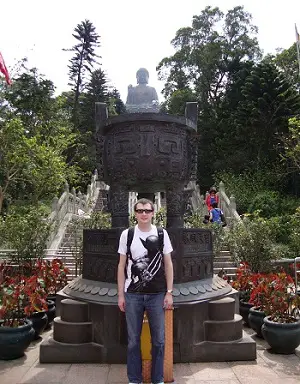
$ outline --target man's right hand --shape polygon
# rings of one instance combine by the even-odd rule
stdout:
[[[123,312],[125,312],[125,300],[124,295],[119,295],[118,298],[118,303],[119,309]]]

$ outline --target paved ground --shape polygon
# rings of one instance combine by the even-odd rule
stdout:
[[[253,362],[200,363],[180,364],[174,364],[174,373],[176,384],[270,384],[300,384],[300,348],[292,355],[279,355],[271,354],[268,350],[268,344],[263,340],[258,339],[253,335],[253,331],[246,328],[245,331],[251,335],[257,343],[257,350],[258,354],[257,361]],[[0,384],[120,384],[127,383],[125,365],[74,364],[40,364],[38,360],[40,339],[39,341],[32,343],[24,357],[13,361],[0,361]],[[51,331],[42,335],[46,337]]]

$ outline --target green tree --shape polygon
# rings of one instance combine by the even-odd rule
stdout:
[[[283,48],[278,49],[277,55],[273,58],[274,62],[279,69],[284,75],[290,83],[294,85],[298,90],[300,90],[299,67],[297,56],[297,51],[296,44],[295,42],[292,46],[287,49],[281,49]]]
[[[55,106],[54,89],[54,84],[49,80],[43,78],[38,72],[36,68],[33,68],[15,78],[12,86],[7,88],[5,94],[5,98],[13,114],[21,119],[24,125],[28,130],[30,134],[34,135],[36,132],[36,127],[44,124],[48,124],[52,119]]]
[[[295,171],[299,173],[300,169],[300,120],[296,117],[289,119],[288,124],[289,133],[283,137],[284,148],[284,152],[283,157],[284,159],[289,161],[289,164],[292,164],[291,172]]]
[[[95,26],[89,20],[85,20],[78,24],[74,30],[73,36],[78,42],[70,49],[65,49],[65,51],[69,51],[74,53],[73,57],[70,59],[69,72],[69,77],[70,83],[68,84],[72,87],[74,104],[73,105],[73,120],[76,127],[78,126],[80,113],[79,110],[79,98],[87,83],[88,79],[87,73],[88,74],[92,73],[93,68],[100,56],[96,54],[95,50],[100,46],[99,40],[100,36],[96,32]]]
[[[236,75],[232,86],[227,90],[227,94],[223,101],[221,111],[219,115],[220,119],[218,126],[218,137],[216,150],[218,155],[215,164],[215,169],[231,169],[237,172],[241,172],[245,169],[257,169],[262,168],[267,169],[271,165],[279,164],[283,148],[280,137],[288,132],[288,118],[298,113],[300,106],[300,96],[273,63],[263,62],[257,65],[249,65]]]
[[[113,114],[118,115],[125,113],[126,113],[126,108],[121,98],[119,91],[115,88],[113,88],[112,91],[111,91],[108,93],[109,101],[113,109]]]
[[[261,54],[256,36],[257,28],[251,23],[252,17],[242,6],[235,7],[224,15],[218,7],[214,8],[208,6],[197,16],[193,16],[192,26],[179,29],[171,43],[176,51],[174,55],[164,58],[157,67],[160,79],[166,81],[164,89],[165,96],[169,98],[174,91],[185,91],[190,88],[194,93],[199,104],[199,129],[201,133],[199,149],[199,172],[198,176],[201,181],[201,185],[209,186],[212,181],[212,171],[211,164],[216,155],[215,138],[217,134],[218,114],[219,108],[232,76],[235,72],[239,71],[245,60],[256,60],[260,58]]]
[[[80,184],[85,184],[90,178],[91,174],[96,167],[95,150],[95,102],[101,102],[108,103],[109,100],[107,80],[104,72],[99,68],[92,72],[90,80],[87,84],[85,90],[80,97],[80,120],[78,130],[78,136],[76,146],[76,151],[71,162],[81,169],[81,177]]]
[[[7,120],[0,128],[0,214],[2,210],[4,198],[11,196],[16,200],[18,197],[22,199],[29,199],[36,205],[39,199],[53,197],[62,187],[68,175],[71,176],[71,169],[66,165],[64,153],[69,138],[64,136],[53,138],[52,142],[46,141],[40,136],[29,136],[20,119],[15,119]],[[22,183],[23,195],[19,195],[16,186]]]

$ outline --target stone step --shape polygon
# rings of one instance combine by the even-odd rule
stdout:
[[[219,254],[221,256],[231,256],[231,254],[230,250],[226,249],[224,249],[220,251]]]
[[[103,346],[98,344],[93,343],[75,344],[70,344],[62,343],[55,341],[50,337],[43,341],[40,346],[40,363],[101,363],[104,361],[104,357],[105,351]]]
[[[243,337],[241,340],[233,342],[202,342],[195,346],[195,355],[196,357],[194,362],[214,362],[237,361],[247,361],[256,360],[257,356],[256,346],[256,342],[249,336],[243,333]],[[182,358],[181,363],[184,362]],[[188,362],[193,362],[191,361],[185,361]]]
[[[232,267],[236,268],[235,264],[231,261],[224,261],[214,260],[213,263],[214,268],[224,268],[224,269]]]
[[[205,341],[220,342],[228,342],[237,341],[241,339],[243,335],[243,331],[242,329],[243,323],[242,316],[235,314],[233,320],[229,320],[221,321],[210,320],[204,321]]]
[[[218,267],[214,267],[213,270],[214,268],[214,273],[217,274],[223,269],[225,270],[223,271],[225,271],[227,275],[235,275],[236,273],[237,267],[222,268]]]
[[[235,309],[235,302],[234,298],[230,297],[227,297],[217,300],[210,301],[208,304],[208,312],[209,318],[210,320],[221,321],[233,320],[234,319]]]
[[[78,301],[70,299],[63,299],[61,302],[61,313],[60,311],[62,321],[70,323],[74,323],[87,322],[89,321],[89,310],[88,303]]]
[[[232,261],[233,263],[233,260],[231,256],[215,256],[214,259],[214,261],[226,261],[224,262],[228,261]]]
[[[77,322],[79,323],[72,322],[72,323],[64,321],[59,317],[55,317],[53,325],[53,339],[56,341],[68,344],[76,344],[87,343],[92,342],[92,322]]]

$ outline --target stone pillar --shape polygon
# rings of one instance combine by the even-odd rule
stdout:
[[[184,226],[184,222],[183,217],[185,204],[184,197],[184,185],[173,185],[166,188],[166,194],[167,216],[167,227],[170,228],[175,227],[179,228]]]
[[[129,206],[128,202],[129,198],[129,193],[126,187],[122,185],[112,184],[110,188],[110,208],[112,216],[112,228],[123,227],[129,227]]]

